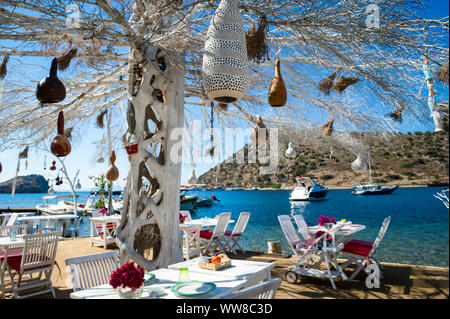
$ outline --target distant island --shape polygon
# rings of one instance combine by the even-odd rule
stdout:
[[[15,193],[45,193],[48,191],[49,187],[47,180],[41,175],[35,174],[24,176],[17,176],[16,188]],[[0,183],[0,193],[6,194],[11,193],[12,189],[13,183],[14,178],[10,179],[10,180]]]
[[[353,172],[350,166],[357,156],[355,150],[352,151],[339,142],[343,135],[337,134],[327,137],[317,135],[306,138],[305,132],[279,132],[279,157],[277,173],[268,175],[259,174],[260,163],[247,163],[238,164],[228,159],[197,178],[199,183],[206,183],[211,187],[224,186],[228,188],[291,189],[296,186],[295,176],[316,176],[322,184],[330,188],[352,188],[355,181],[368,182],[368,173],[362,174],[357,174]],[[375,183],[387,185],[394,184],[401,186],[418,186],[449,185],[449,147],[448,132],[415,132],[406,134],[397,133],[386,139],[381,138],[375,133],[363,133],[355,134],[364,145],[370,145],[371,152],[372,178]],[[297,153],[295,159],[287,159],[284,154],[290,141]],[[247,158],[247,146],[233,154],[233,158],[242,151]]]

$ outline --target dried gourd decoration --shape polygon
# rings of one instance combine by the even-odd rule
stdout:
[[[270,61],[268,52],[269,52],[268,46],[266,42],[266,38],[265,33],[267,26],[268,26],[267,21],[265,16],[262,16],[259,22],[258,29],[254,24],[246,33],[246,40],[247,54],[249,61],[254,61],[257,63],[265,62],[266,59]]]
[[[50,170],[56,170],[56,161],[52,161],[52,167],[51,165]]]
[[[333,86],[333,82],[337,74],[337,72],[334,72],[334,73],[319,82],[319,90],[326,95],[329,95],[331,91]]]
[[[4,79],[7,73],[7,62],[9,61],[9,57],[7,54],[3,59],[0,65],[0,79]]]
[[[58,69],[62,71],[68,68],[72,59],[75,57],[78,49],[76,48],[71,48],[68,52],[58,59]]]
[[[51,144],[51,153],[58,157],[63,157],[68,155],[71,151],[71,145],[69,141],[64,133],[64,116],[62,111],[60,111],[58,115],[57,130],[57,135],[53,140]]]
[[[106,179],[111,182],[112,182],[118,179],[119,175],[119,171],[117,167],[115,165],[116,158],[115,151],[112,151],[110,158],[110,165],[105,174]]]
[[[49,76],[43,79],[38,83],[36,92],[36,96],[38,100],[42,103],[56,103],[60,102],[64,100],[66,96],[66,92],[65,87],[61,80],[57,77],[58,59],[54,58],[51,65]]]
[[[276,63],[275,75],[273,79],[272,80],[269,90],[268,100],[269,104],[273,107],[280,107],[285,105],[287,101],[287,93],[285,84],[283,79],[282,78],[280,68],[280,60],[277,60]]]
[[[346,90],[349,86],[354,84],[361,80],[356,77],[348,77],[340,76],[338,80],[333,84],[333,90],[337,91],[340,93],[341,93]]]
[[[259,137],[259,132],[264,132],[265,130],[266,136],[265,142],[266,141],[267,141],[269,137],[268,131],[265,126],[260,115],[258,115],[257,118],[257,122],[255,126],[254,126],[250,136],[253,143],[258,144],[260,138]]]
[[[395,111],[388,115],[392,118],[397,121],[401,123],[402,121],[402,112],[405,106],[401,105]]]
[[[446,62],[440,69],[437,75],[437,78],[441,83],[449,85],[449,62]]]
[[[97,115],[96,120],[96,126],[99,128],[104,128],[104,116],[106,115],[107,111],[107,109],[104,110]]]
[[[334,119],[332,119],[323,125],[321,127],[322,132],[323,136],[331,136],[333,132],[334,128],[333,130]]]

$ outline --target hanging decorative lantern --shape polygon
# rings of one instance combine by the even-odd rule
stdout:
[[[196,184],[197,184],[197,179],[195,173],[195,169],[194,169],[189,177],[188,176],[187,183],[191,185]]]
[[[81,189],[81,185],[79,180],[78,178],[77,183],[75,186],[75,189]]]
[[[42,103],[57,103],[62,101],[65,99],[66,93],[65,86],[57,76],[58,62],[58,58],[53,58],[52,62],[49,76],[40,81],[37,86],[36,95],[37,99]]]
[[[110,158],[110,166],[106,172],[105,175],[106,179],[112,182],[118,179],[119,175],[119,171],[117,167],[115,165],[116,158],[115,153],[115,151],[112,151]]]
[[[57,131],[58,133],[56,137],[53,140],[51,144],[51,151],[55,156],[59,157],[63,157],[68,155],[71,151],[71,145],[64,133],[64,116],[62,111],[60,111],[58,115]]]
[[[356,160],[352,162],[351,166],[352,170],[356,173],[361,173],[368,170],[368,165],[361,157],[359,154]]]
[[[204,83],[204,87],[209,98],[219,103],[234,103],[243,97],[248,87],[249,70],[246,43],[245,29],[241,15],[239,11],[237,0],[221,0],[220,4],[211,20],[207,33],[207,38],[205,44],[203,60]]]
[[[280,60],[277,59],[276,62],[275,76],[272,80],[269,90],[268,100],[269,104],[273,107],[280,107],[285,105],[287,101],[287,94],[286,87],[281,75],[280,66]]]
[[[331,136],[333,132],[333,129],[334,119],[332,119],[323,125],[321,127],[322,132],[323,136]]]
[[[104,159],[101,155],[97,160],[97,163],[104,163]]]
[[[285,156],[289,158],[295,158],[297,153],[296,152],[294,148],[293,149],[292,144],[293,143],[289,142],[288,147],[285,153]]]

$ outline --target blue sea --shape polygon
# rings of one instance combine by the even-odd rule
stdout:
[[[207,198],[213,194],[221,201],[210,207],[196,208],[192,218],[213,217],[222,212],[232,212],[232,217],[236,222],[240,212],[247,211],[252,213],[250,220],[241,242],[245,250],[267,252],[267,241],[280,239],[283,253],[290,253],[289,247],[285,239],[277,219],[278,214],[303,214],[308,225],[315,225],[320,215],[332,216],[338,219],[346,219],[358,224],[366,225],[366,229],[356,234],[354,238],[371,241],[375,240],[383,220],[386,216],[392,216],[388,230],[379,247],[377,255],[381,261],[399,263],[448,267],[449,263],[449,210],[433,195],[447,187],[419,187],[417,188],[399,188],[391,195],[363,196],[352,196],[350,190],[330,190],[326,200],[318,202],[297,202],[293,204],[289,201],[289,191],[280,190],[276,191],[202,191],[190,192],[202,198]],[[42,196],[47,194],[16,194],[14,198],[7,194],[0,194],[0,208],[11,207],[33,207],[42,202]],[[85,217],[80,226],[80,236],[89,236],[89,222]],[[89,195],[89,192],[79,192],[79,202],[84,203]],[[234,224],[229,224],[230,231]]]

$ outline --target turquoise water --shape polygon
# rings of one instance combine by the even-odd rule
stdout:
[[[380,245],[377,254],[382,261],[412,264],[441,266],[448,267],[449,263],[449,210],[432,195],[444,188],[440,187],[425,187],[423,188],[400,188],[390,195],[364,196],[352,196],[350,190],[330,190],[326,200],[318,202],[296,202],[293,207],[289,200],[289,191],[204,191],[192,192],[202,198],[207,198],[213,194],[222,201],[210,207],[197,208],[192,218],[213,217],[222,212],[232,212],[232,219],[237,220],[240,212],[247,211],[252,213],[249,223],[241,241],[243,248],[254,251],[267,251],[267,240],[281,240],[283,253],[291,253],[277,220],[277,216],[283,214],[302,214],[309,225],[317,224],[317,220],[320,215],[327,215],[340,219],[344,218],[355,223],[366,225],[366,229],[358,233],[355,238],[373,241],[376,237],[384,217],[391,216],[391,222],[387,232]],[[33,207],[42,202],[42,194],[16,194],[14,198],[6,194],[0,194],[0,207]],[[89,235],[89,223],[84,219],[80,226],[80,235]],[[79,202],[84,203],[89,194],[81,192]],[[234,223],[229,226],[230,231]]]

